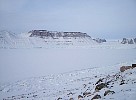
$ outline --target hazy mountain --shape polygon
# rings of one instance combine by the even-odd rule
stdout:
[[[79,32],[59,32],[55,31],[39,30],[33,30],[27,33],[23,33],[19,34],[18,35],[7,31],[0,31],[0,48],[22,48],[39,47],[45,47],[52,46],[54,47],[59,45],[59,46],[76,45],[76,46],[79,45],[85,45],[94,44],[97,42],[93,40],[90,36],[85,33]]]

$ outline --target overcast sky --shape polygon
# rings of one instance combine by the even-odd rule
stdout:
[[[34,29],[45,29],[53,31],[78,31],[85,32],[92,36],[92,37],[109,38],[113,38],[132,37],[136,36],[136,0],[0,0],[0,30],[8,30],[16,33],[27,32]]]

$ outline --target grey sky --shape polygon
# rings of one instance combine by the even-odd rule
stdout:
[[[33,29],[44,29],[58,31],[78,31],[85,32],[89,34],[94,37],[109,38],[133,37],[136,36],[136,0],[0,0],[0,30],[9,30],[16,33],[25,32],[29,31]]]

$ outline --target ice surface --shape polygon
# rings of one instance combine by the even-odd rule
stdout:
[[[136,49],[103,49],[99,48],[95,49],[89,48],[75,48],[61,49],[57,48],[59,49],[0,49],[0,82],[9,82],[17,80],[22,79],[29,77],[42,76],[51,74],[55,74],[67,72],[75,70],[79,70],[88,68],[92,68],[104,66],[109,66],[123,62],[132,61],[130,60],[136,59]]]

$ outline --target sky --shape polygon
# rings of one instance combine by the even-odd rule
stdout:
[[[84,32],[88,34],[93,37],[108,38],[115,38],[132,37],[136,37],[136,0],[0,0],[0,30],[6,30],[11,31],[15,33],[21,33],[36,29],[43,29],[51,31],[77,31]]]

